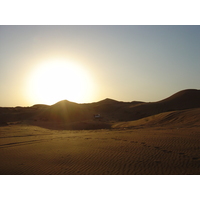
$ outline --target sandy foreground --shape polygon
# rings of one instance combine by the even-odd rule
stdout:
[[[172,128],[166,129],[166,127],[115,130],[111,129],[97,130],[81,130],[77,131],[61,130],[51,130],[35,126],[21,125],[12,125],[8,126],[0,127],[0,174],[3,175],[91,175],[200,175],[200,132],[199,128]]]

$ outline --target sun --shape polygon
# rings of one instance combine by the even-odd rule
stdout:
[[[29,97],[36,102],[51,105],[61,100],[67,99],[67,100],[79,103],[84,101],[89,98],[92,92],[93,86],[91,79],[84,69],[84,67],[79,65],[74,62],[67,61],[63,60],[50,60],[52,61],[47,61],[39,64],[34,70],[31,74],[29,81],[28,87]]]

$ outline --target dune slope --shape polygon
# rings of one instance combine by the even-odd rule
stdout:
[[[177,111],[166,112],[155,115],[148,117],[143,118],[138,120],[123,122],[119,122],[112,125],[112,128],[127,128],[156,127],[175,127],[179,128],[188,127],[199,127],[200,129],[200,108],[196,108],[192,109],[189,109]]]

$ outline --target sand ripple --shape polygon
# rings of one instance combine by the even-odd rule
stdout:
[[[1,127],[0,144],[0,174],[47,174],[74,175],[78,174],[87,175],[92,174],[107,175],[130,175],[153,174],[200,174],[200,131],[194,128],[182,129],[148,129],[126,130],[111,130],[69,131],[54,131],[40,128],[32,126],[23,127],[21,126],[10,126],[5,128]]]

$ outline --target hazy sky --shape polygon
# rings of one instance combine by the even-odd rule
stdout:
[[[110,98],[122,101],[157,101],[167,97],[181,90],[190,88],[199,89],[200,83],[200,26],[0,26],[0,106],[30,106],[40,103],[52,104],[64,99],[81,103],[87,103],[101,100],[106,98]],[[76,63],[67,66],[68,71],[62,71],[59,62]],[[56,69],[60,71],[60,75],[53,71],[47,71],[52,67],[49,63],[54,63]],[[75,71],[71,72],[68,68],[73,68],[77,66]],[[48,90],[48,94],[44,94],[44,89]],[[58,95],[57,91],[62,92],[62,95]],[[60,83],[60,79],[67,79]],[[56,99],[55,97],[62,97],[62,99]]]

